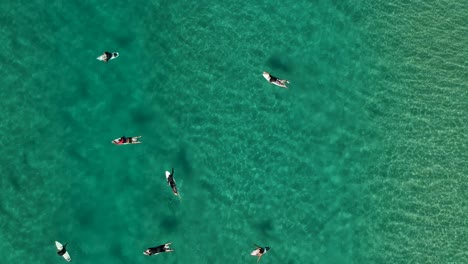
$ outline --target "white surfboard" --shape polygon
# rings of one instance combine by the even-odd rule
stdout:
[[[263,76],[266,80],[272,84],[276,85],[283,88],[289,88],[286,85],[278,81],[279,82],[270,82],[271,75],[269,73],[265,72],[263,72]],[[289,81],[287,81],[285,82],[289,83]]]
[[[139,138],[141,138],[141,136],[137,136],[135,137],[131,137],[132,141],[131,143],[129,142],[123,143],[119,143],[120,139],[121,138],[118,138],[112,141],[113,144],[118,145],[136,144],[138,144],[142,143],[143,142],[139,141]]]
[[[117,52],[112,52],[112,55],[110,59],[109,60],[115,59],[115,58],[119,57],[119,53]],[[104,54],[100,55],[98,58],[97,56],[97,60],[104,61],[105,61],[106,56],[107,55]]]
[[[256,249],[252,251],[250,255],[254,256],[258,256],[257,255],[260,251],[260,249]]]
[[[62,256],[67,262],[70,262],[71,260],[71,258],[67,250]],[[58,252],[62,250],[63,250],[63,246],[60,242],[56,241],[55,242],[56,248]]]

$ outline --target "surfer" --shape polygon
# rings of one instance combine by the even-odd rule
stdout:
[[[134,144],[141,143],[141,141],[139,141],[139,138],[142,136],[132,137],[127,137],[123,136],[120,138],[116,139],[112,141],[112,143],[117,145],[130,144]]]
[[[67,244],[63,245],[60,242],[56,241],[55,240],[55,245],[57,250],[57,254],[62,257],[68,262],[72,261],[71,260],[71,258],[66,248]]]
[[[67,251],[66,249],[67,243],[64,243],[66,244],[62,245],[62,249],[60,250],[57,249],[57,253],[59,256],[63,256]]]
[[[128,142],[129,143],[131,143],[131,138],[127,138],[124,136],[122,136],[122,137],[113,141],[114,144],[119,145],[124,144]]]
[[[285,84],[290,82],[287,80],[280,79],[271,75],[267,72],[263,72],[263,75],[265,79],[271,83],[284,88],[288,88]]]
[[[103,61],[107,63],[110,60],[118,57],[119,55],[119,53],[115,52],[112,53],[107,51],[103,53],[104,54],[100,56],[96,59]]]
[[[253,256],[257,256],[258,258],[257,262],[259,262],[259,261],[263,255],[264,254],[270,250],[270,247],[261,247],[257,245],[253,244],[257,247],[256,248],[253,252],[252,250],[251,254]]]
[[[174,170],[172,167],[172,171],[170,174],[167,170],[166,172],[166,176],[168,183],[171,187],[173,191],[173,192],[177,197],[178,193],[175,181],[173,176],[174,172]]]
[[[168,246],[173,243],[170,242],[156,247],[148,248],[143,254],[148,256],[155,255],[160,254],[158,253],[170,252],[175,251]]]

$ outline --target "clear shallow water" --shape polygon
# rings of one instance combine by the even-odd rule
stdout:
[[[468,257],[464,249],[468,235],[467,221],[468,211],[467,202],[467,143],[468,79],[466,58],[468,54],[465,19],[468,6],[465,2],[430,2],[412,5],[396,3],[373,6],[375,23],[371,28],[387,28],[382,32],[370,31],[375,40],[373,44],[379,55],[373,71],[379,79],[374,98],[366,103],[366,107],[378,125],[379,145],[376,149],[376,158],[370,168],[374,175],[373,179],[368,181],[369,201],[373,209],[368,217],[374,221],[367,228],[368,234],[374,236],[377,242],[368,247],[367,255],[377,262],[385,261],[419,263],[466,263]]]
[[[10,140],[2,149],[1,214],[0,250],[7,263],[21,262],[49,263],[63,261],[54,254],[53,240],[68,242],[74,263],[188,263],[255,263],[255,258],[248,255],[254,243],[273,247],[261,263],[385,263],[406,262],[429,263],[466,263],[464,244],[467,238],[466,169],[467,94],[466,85],[466,4],[432,3],[377,3],[368,4],[295,1],[278,3],[237,1],[226,4],[173,2],[134,3],[127,5],[93,1],[73,3],[22,1],[2,4],[2,76],[1,130]],[[149,258],[140,254],[148,247],[171,241],[176,253]],[[260,75],[263,70],[292,81],[289,91],[267,84]],[[142,135],[143,145],[114,147],[109,141],[123,135]],[[164,172],[172,167],[183,199],[175,199],[165,182]],[[94,60],[103,50],[118,51],[122,56],[106,64]]]

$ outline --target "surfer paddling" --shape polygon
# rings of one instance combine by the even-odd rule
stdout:
[[[108,51],[104,52],[101,56],[97,57],[98,60],[103,61],[107,63],[109,60],[117,58],[119,55],[119,53],[117,52],[106,52]]]
[[[170,252],[174,251],[174,250],[170,248],[170,244],[173,244],[170,242],[156,247],[148,248],[145,252],[144,250],[143,254],[148,256],[155,255],[160,254],[158,253]]]
[[[269,82],[273,84],[284,88],[288,88],[285,84],[290,82],[287,80],[283,80],[278,78],[271,75],[267,72],[263,72],[263,75],[265,79]]]
[[[172,167],[172,172],[166,171],[166,177],[168,184],[171,187],[174,194],[174,195],[178,196],[179,195],[177,190],[176,183],[173,176],[174,172],[174,170]]]
[[[136,144],[143,143],[138,139],[142,137],[141,136],[131,137],[127,137],[123,136],[120,138],[116,139],[112,141],[113,144],[118,145],[132,144]]]
[[[258,258],[257,262],[259,262],[259,261],[263,255],[264,254],[270,250],[270,247],[261,247],[257,245],[253,244],[257,247],[256,248],[254,251],[252,251],[250,255],[255,256],[259,257]]]
[[[64,245],[57,241],[55,241],[56,249],[57,249],[57,253],[58,255],[63,257],[67,262],[70,262],[71,260],[71,258],[69,254],[66,249],[67,243]]]

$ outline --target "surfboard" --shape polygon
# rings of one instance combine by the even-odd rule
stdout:
[[[179,195],[176,187],[172,188],[171,186],[171,188],[173,191],[174,195],[178,196]],[[166,171],[166,178],[169,184],[169,176],[172,174],[168,171]],[[175,183],[175,178],[174,181]]]
[[[67,250],[62,256],[67,262],[70,262],[71,260],[71,258]],[[60,242],[56,241],[55,242],[55,243],[57,251],[61,251],[63,248],[63,246]]]
[[[111,58],[109,60],[115,59],[115,58],[119,57],[119,53],[117,52],[113,52]],[[99,56],[98,55],[97,60],[104,61],[105,61],[106,56],[104,55],[106,54],[103,54]]]
[[[252,251],[250,255],[255,256],[260,252],[260,249],[256,249]]]
[[[252,257],[253,256],[256,256],[261,253],[262,248],[265,251],[262,254],[262,255],[266,253],[270,250],[270,247],[262,247],[255,245],[257,248],[251,252]]]
[[[149,248],[143,252],[143,254],[148,256],[157,255],[161,253],[171,252],[175,251],[174,250],[170,248],[171,242],[155,247],[153,247]]]
[[[131,137],[132,141],[131,143],[129,142],[123,143],[119,143],[120,139],[121,138],[118,138],[112,141],[113,144],[118,145],[136,144],[138,144],[142,143],[143,142],[139,141],[139,138],[141,138],[141,136],[137,136],[135,137]]]
[[[270,82],[271,75],[269,73],[265,72],[264,71],[263,76],[263,77],[270,83],[280,87],[287,88],[289,88],[286,85],[278,81],[279,82]],[[288,83],[289,83],[289,81],[285,81]]]

